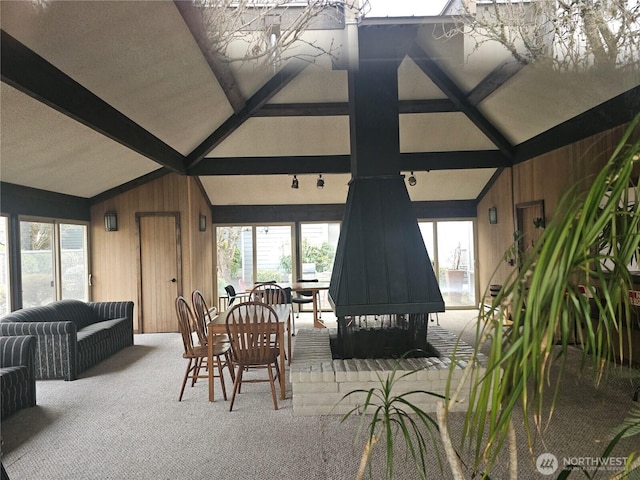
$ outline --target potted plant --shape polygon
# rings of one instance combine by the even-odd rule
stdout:
[[[601,374],[608,364],[622,363],[622,358],[616,354],[617,332],[629,331],[631,323],[625,321],[630,312],[629,292],[632,287],[632,277],[627,267],[638,251],[640,240],[640,201],[626,208],[630,187],[636,199],[640,198],[640,189],[633,181],[634,166],[640,161],[640,139],[627,144],[640,122],[638,115],[587,192],[572,191],[565,193],[556,213],[542,233],[538,241],[522,260],[521,268],[514,270],[491,299],[491,308],[479,310],[476,335],[476,356],[468,362],[463,375],[471,381],[471,389],[465,392],[468,407],[462,434],[463,441],[474,453],[473,475],[488,478],[500,452],[506,449],[508,454],[510,479],[518,479],[516,438],[512,415],[517,405],[523,410],[524,427],[530,447],[545,418],[550,422],[557,392],[564,377],[564,361],[575,338],[574,323],[579,322],[578,338],[583,357],[582,367],[590,365]],[[465,479],[460,457],[452,442],[449,430],[449,414],[461,395],[462,380],[457,390],[450,390],[453,361],[446,398],[438,400],[435,420],[443,449],[454,478]],[[394,410],[387,407],[391,402],[383,395],[381,405],[370,419],[368,439],[363,457],[365,462],[378,438],[389,438],[392,432]],[[615,431],[602,456],[607,456],[622,437],[640,434],[640,404],[629,412],[627,421]],[[640,473],[640,451],[631,451],[623,472],[614,473],[611,478],[629,478]],[[485,344],[489,348],[484,374],[474,368],[478,353]],[[418,414],[419,422],[431,433],[434,420],[431,415]],[[549,385],[551,367],[558,368],[557,382]],[[543,398],[551,397],[551,408],[545,411]],[[387,440],[387,463],[394,446]],[[561,470],[557,478],[568,478],[570,470]],[[602,253],[602,241],[614,247]],[[413,455],[419,468],[422,457]],[[532,424],[528,412],[537,422]]]

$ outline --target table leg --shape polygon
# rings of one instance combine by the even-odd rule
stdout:
[[[314,327],[317,328],[326,328],[326,327],[323,322],[318,319],[318,303],[317,299],[318,295],[318,291],[313,291],[313,305]]]
[[[209,335],[208,340],[208,348],[207,365],[208,375],[209,397],[209,402],[214,402],[214,384],[213,361],[213,348],[212,335]]]
[[[280,331],[280,339],[281,337],[280,346],[280,380],[281,398],[283,401],[286,397],[285,384],[285,351],[284,328],[284,322],[282,322],[279,327]]]

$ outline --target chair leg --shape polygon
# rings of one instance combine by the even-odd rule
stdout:
[[[189,377],[189,374],[192,368],[191,366],[192,364],[193,359],[189,359],[189,360],[185,374],[182,384],[180,393],[178,401],[180,402],[182,399],[186,384]]]
[[[297,315],[292,315],[292,336],[295,336],[295,320],[296,316],[299,316],[300,306],[299,304],[298,308]]]
[[[292,341],[291,320],[291,316],[290,314],[287,324],[288,322],[288,336],[287,357],[287,361],[289,366],[291,365],[292,353]]]
[[[275,381],[271,364],[269,364],[268,367],[268,372],[271,389],[274,406],[274,410],[278,410],[277,397],[276,392]]]
[[[239,366],[237,371],[235,375],[234,385],[229,411],[232,411],[236,395],[239,391],[241,382],[242,380],[242,376],[244,368],[241,366]]]
[[[194,387],[198,377],[199,377],[201,367],[203,359],[201,358],[200,358],[195,360],[195,364],[193,368],[195,369],[195,371],[192,377],[192,382],[191,387]]]
[[[235,375],[234,366],[232,360],[231,355],[228,351],[226,354],[225,352],[225,364],[227,367],[229,371],[232,382],[235,381]]]
[[[226,389],[224,379],[222,362],[220,356],[218,356],[217,358],[216,356],[218,370],[219,372],[219,376],[221,384],[223,395],[224,400],[226,401],[227,399]]]

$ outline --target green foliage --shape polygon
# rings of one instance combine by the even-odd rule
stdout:
[[[360,436],[366,427],[368,436],[363,455],[364,464],[367,463],[371,474],[370,450],[377,443],[379,438],[383,438],[386,450],[386,462],[385,477],[389,480],[393,479],[394,451],[394,443],[398,437],[403,441],[416,467],[419,478],[426,479],[426,464],[427,440],[430,439],[433,444],[434,451],[438,454],[438,448],[436,443],[438,428],[436,421],[428,414],[407,399],[410,395],[422,394],[441,398],[445,397],[436,393],[420,390],[415,390],[396,395],[392,391],[395,383],[405,377],[416,373],[417,369],[406,373],[396,379],[396,374],[401,360],[405,358],[406,354],[395,362],[394,367],[390,375],[383,379],[378,375],[380,387],[363,390],[355,390],[347,393],[342,400],[352,395],[365,394],[365,399],[363,405],[355,407],[343,416],[343,422],[352,415],[362,415],[356,439]],[[370,411],[374,411],[371,416],[366,416]],[[362,467],[358,478],[362,478]]]
[[[280,273],[278,270],[262,269],[257,271],[257,277],[256,282],[266,282],[274,280],[280,281]]]
[[[322,272],[329,271],[332,267],[335,254],[335,249],[329,242],[323,242],[320,247],[310,244],[306,239],[302,239],[302,263],[314,263],[316,267],[316,272]]]
[[[302,239],[302,256],[301,263],[311,263],[315,264],[316,271],[321,273],[332,269],[335,253],[335,249],[329,242],[323,242],[320,247],[310,244],[307,239]],[[292,272],[292,259],[291,255],[283,255],[280,259],[280,268],[285,271]]]
[[[542,401],[549,388],[555,397],[563,378],[563,361],[576,331],[578,343],[582,346],[585,363],[591,361],[597,372],[602,362],[619,360],[614,355],[616,345],[620,351],[623,336],[618,332],[629,331],[630,324],[621,320],[630,316],[628,292],[632,285],[627,266],[637,251],[640,240],[640,201],[631,208],[620,209],[620,205],[628,205],[634,165],[640,158],[640,141],[626,144],[640,122],[639,115],[627,131],[611,158],[584,194],[572,190],[563,197],[556,213],[541,235],[537,243],[522,260],[521,267],[510,276],[492,302],[493,309],[480,312],[477,335],[479,344],[491,339],[486,375],[481,378],[476,371],[465,423],[465,437],[475,444],[476,466],[485,460],[490,469],[507,436],[513,410],[520,403],[524,413],[524,426],[531,445],[533,428],[542,428],[544,414]],[[549,385],[550,367],[557,363],[560,372],[556,385]],[[603,241],[612,246],[608,252],[600,253],[598,247]],[[578,286],[582,284],[593,298],[593,306]],[[507,317],[511,318],[513,326],[505,327]],[[534,419],[534,425],[529,424],[530,412]],[[635,198],[639,198],[637,185]],[[547,412],[547,422],[552,412]]]

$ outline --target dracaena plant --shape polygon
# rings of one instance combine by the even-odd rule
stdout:
[[[498,454],[504,447],[515,455],[515,437],[511,420],[514,409],[519,406],[524,414],[524,428],[531,448],[534,430],[539,432],[554,410],[543,409],[543,399],[550,395],[554,399],[563,380],[563,368],[570,344],[576,342],[581,346],[585,365],[592,364],[597,372],[603,372],[606,362],[623,362],[614,352],[622,350],[622,339],[631,337],[630,308],[629,291],[633,287],[628,265],[637,254],[640,241],[640,207],[638,186],[634,181],[634,167],[640,159],[640,139],[636,141],[640,115],[633,121],[610,158],[585,193],[573,189],[564,195],[554,216],[542,233],[537,243],[524,257],[520,266],[504,283],[502,288],[492,300],[492,308],[480,311],[477,332],[478,349],[490,339],[485,374],[468,370],[473,379],[463,437],[474,447],[476,468],[490,472]],[[453,393],[441,406],[445,418],[450,404],[455,401],[459,392]],[[549,385],[551,365],[556,365],[560,371],[555,384]],[[516,462],[512,462],[511,478],[517,478]],[[450,457],[452,469],[459,468],[456,457]],[[629,428],[626,434],[637,433],[638,428]],[[628,468],[638,468],[638,460]]]
[[[449,381],[445,394],[436,403],[436,417],[415,407],[406,396],[392,394],[396,369],[386,378],[380,378],[380,388],[346,394],[365,394],[364,404],[348,413],[345,418],[355,413],[371,413],[361,421],[360,433],[366,425],[368,434],[357,479],[365,473],[373,447],[382,440],[386,450],[386,478],[393,478],[394,438],[404,439],[421,478],[425,478],[426,438],[438,435],[439,441],[432,444],[435,451],[443,450],[454,478],[463,479],[470,466],[473,478],[489,478],[499,452],[506,449],[510,463],[509,474],[512,480],[518,479],[516,437],[512,417],[515,407],[523,410],[524,426],[530,448],[533,443],[533,433],[549,421],[558,389],[563,380],[563,366],[571,344],[576,342],[581,346],[585,366],[591,362],[597,372],[603,372],[607,363],[620,363],[624,360],[613,353],[622,350],[623,332],[630,338],[631,323],[623,320],[630,315],[629,291],[633,286],[628,267],[630,261],[637,257],[640,239],[640,191],[633,178],[634,167],[640,160],[640,113],[633,121],[610,158],[586,192],[572,190],[565,194],[553,218],[545,228],[535,246],[524,255],[518,269],[511,274],[492,301],[491,308],[479,311],[475,356],[486,344],[487,352],[483,360],[484,370],[476,369],[478,358],[471,356],[456,389]],[[468,407],[462,434],[463,445],[471,446],[475,464],[463,468],[459,450],[452,442],[448,422],[451,407],[461,399],[463,387]],[[625,423],[615,430],[603,453],[605,458],[624,436],[640,435],[640,405],[631,410]],[[632,478],[640,473],[640,450],[628,453],[624,472],[614,474],[613,478]],[[550,370],[555,363],[559,371],[555,385],[549,385]],[[552,408],[546,412],[543,406],[543,399],[550,395]],[[568,478],[572,472],[564,469],[557,475],[558,480]],[[518,237],[504,258],[512,258]],[[469,379],[472,388],[465,387]],[[409,443],[416,437],[419,443]]]

